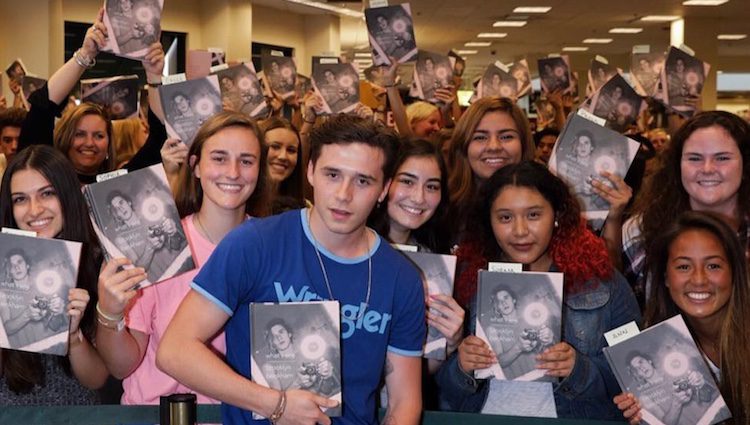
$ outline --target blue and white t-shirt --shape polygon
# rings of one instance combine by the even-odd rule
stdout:
[[[406,259],[378,237],[370,252],[358,258],[341,258],[319,246],[334,298],[340,302],[341,312],[343,416],[334,419],[334,423],[349,424],[376,424],[376,397],[385,362],[386,351],[406,356],[420,357],[426,332],[423,288],[418,272]],[[226,325],[227,361],[240,375],[250,378],[251,348],[249,306],[250,302],[286,302],[330,299],[315,250],[305,210],[297,210],[264,219],[248,221],[227,235],[217,247],[192,284],[192,288],[205,296],[231,316]],[[222,409],[223,423],[266,423],[252,419],[252,413],[224,403]],[[367,293],[368,258],[372,255],[372,279],[369,305],[361,315]]]

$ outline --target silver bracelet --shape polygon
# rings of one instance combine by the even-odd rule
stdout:
[[[77,64],[83,68],[89,69],[94,67],[96,63],[95,58],[90,58],[85,56],[81,53],[81,49],[78,49],[74,54],[74,58]]]

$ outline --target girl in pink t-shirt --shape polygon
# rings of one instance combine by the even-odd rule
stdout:
[[[202,266],[221,239],[250,215],[259,216],[265,215],[266,201],[266,150],[256,123],[245,116],[237,113],[223,112],[214,116],[203,124],[189,149],[181,142],[169,139],[162,150],[164,165],[168,172],[180,168],[175,182],[177,206],[198,268]],[[122,269],[130,260],[119,258],[108,262],[101,272],[98,285],[99,289],[97,348],[113,376],[123,379],[123,404],[158,404],[160,396],[191,391],[156,368],[156,354],[160,340],[177,308],[189,290],[189,286],[198,269],[183,274],[141,290],[134,290],[133,286],[147,277],[143,268]],[[210,343],[218,353],[225,353],[224,333],[216,336]],[[216,401],[198,394],[198,403],[215,403]]]

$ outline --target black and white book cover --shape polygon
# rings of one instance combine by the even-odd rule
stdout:
[[[465,70],[466,64],[465,59],[452,50],[448,52],[448,56],[453,59],[453,73],[454,77],[462,77]]]
[[[106,78],[81,80],[81,91],[82,101],[97,104],[103,107],[108,113],[110,118],[114,120],[136,117],[138,114],[138,98],[139,84],[137,75],[131,75]]]
[[[359,76],[357,71],[352,64],[344,63],[323,63],[313,62],[312,67],[312,85],[323,100],[323,114],[335,114],[352,112],[359,102],[360,97],[359,88]]]
[[[170,137],[179,139],[189,146],[192,142],[200,127],[205,121],[218,112],[222,111],[222,99],[218,79],[214,74],[207,77],[159,86],[159,93],[162,106],[166,119],[165,126]]]
[[[170,278],[195,268],[191,252],[162,164],[160,163],[153,166],[85,186],[84,193],[93,225],[105,254],[108,259],[127,257],[135,267],[141,267],[146,270],[147,278],[136,287],[144,287]]]
[[[17,59],[13,60],[5,70],[6,75],[12,80],[20,83],[22,78],[28,73],[26,68],[24,64],[20,58],[15,58]]]
[[[510,69],[499,63],[495,63],[488,66],[485,71],[477,88],[477,94],[478,98],[491,97],[517,98],[518,82],[510,73]]]
[[[425,296],[440,294],[451,296],[453,292],[454,281],[456,269],[456,256],[452,255],[444,255],[434,253],[401,251],[419,270],[424,286]],[[439,330],[429,325],[424,351],[423,357],[441,360],[446,359],[446,353],[447,339]],[[440,312],[433,309],[433,314],[440,314]]]
[[[278,96],[283,99],[291,98],[295,93],[297,70],[296,65],[293,58],[289,57],[269,55],[264,55],[261,57],[263,77],[270,89]]]
[[[417,61],[414,68],[414,84],[416,97],[431,103],[440,103],[436,96],[436,90],[448,88],[452,84],[453,64],[448,56],[432,52],[420,50],[417,56]]]
[[[611,78],[593,94],[590,106],[585,108],[596,116],[606,120],[606,126],[618,132],[622,133],[630,126],[636,122],[639,115],[646,107],[646,102],[628,83],[621,75],[616,74]]]
[[[211,67],[219,66],[226,64],[226,54],[224,50],[220,48],[213,47],[209,47],[208,50],[211,54]]]
[[[23,97],[23,101],[28,105],[28,100],[31,94],[39,89],[43,87],[47,80],[27,74],[21,77],[21,92]]]
[[[492,272],[480,269],[478,278],[476,336],[486,341],[497,357],[498,362],[490,368],[475,371],[475,378],[485,378],[494,377],[498,379],[528,381],[547,379],[543,369],[537,369],[536,356],[561,340],[561,329],[563,277],[562,273],[544,273],[528,272],[518,273]]]
[[[666,57],[663,52],[633,53],[631,57],[631,65],[630,72],[632,79],[637,91],[643,96],[654,97],[659,91],[661,80],[661,74],[663,70]]]
[[[664,70],[661,75],[662,85],[661,100],[669,107],[682,115],[691,116],[695,111],[695,107],[688,102],[688,98],[697,99],[701,93],[710,68],[709,64],[676,47],[670,47],[665,61]]]
[[[666,425],[693,424],[708,425],[718,423],[730,418],[731,414],[716,384],[716,379],[708,368],[706,360],[697,347],[682,317],[678,315],[647,329],[632,337],[604,349],[604,353],[623,392],[634,393],[641,406],[642,421],[649,425]]]
[[[532,88],[530,72],[527,60],[526,59],[522,59],[510,65],[510,73],[515,79],[517,83],[516,96],[518,98],[525,96],[531,93]]]
[[[0,347],[24,351],[66,356],[68,345],[70,320],[67,311],[69,290],[76,286],[82,243],[55,239],[49,239],[3,233],[0,236],[0,327]]]
[[[587,95],[594,93],[600,89],[612,78],[619,73],[617,68],[608,63],[598,59],[598,57],[591,60],[590,66],[588,72],[588,78]]]
[[[367,8],[364,12],[373,59],[374,65],[390,65],[392,57],[399,63],[413,61],[417,56],[417,47],[414,32],[414,26],[410,4],[405,3],[397,5],[374,8]]]
[[[245,63],[228,67],[228,68],[214,72],[218,78],[223,104],[234,110],[254,118],[268,115],[269,107],[266,101],[258,78],[252,63]]]
[[[582,117],[580,113],[569,118],[556,143],[549,162],[550,171],[566,181],[574,194],[579,200],[586,217],[590,220],[604,221],[608,213],[609,204],[592,190],[591,181],[595,179],[610,185],[610,181],[600,175],[603,170],[623,178],[631,165],[639,148],[639,143],[590,119]]]
[[[161,16],[164,0],[105,0],[104,5],[105,12],[103,20],[108,32],[107,43],[102,50],[123,57],[134,59],[142,59],[146,54],[149,47],[160,39],[161,27]]]
[[[334,417],[341,416],[342,403],[340,328],[340,309],[338,301],[315,301],[311,302],[267,303],[250,303],[251,352],[251,377],[254,382],[263,386],[280,390],[303,389],[340,402],[337,407],[325,410],[326,415]],[[262,418],[259,414],[253,414],[256,419]]]
[[[371,65],[363,70],[364,78],[371,83],[380,87],[384,87],[386,84],[385,79],[386,67],[382,66]]]
[[[551,57],[538,59],[538,67],[539,71],[541,88],[543,93],[550,93],[560,91],[563,93],[572,93],[573,89],[569,60],[567,55]]]

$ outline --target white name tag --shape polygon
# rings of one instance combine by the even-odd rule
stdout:
[[[370,3],[370,8],[375,8],[384,7],[388,6],[388,1],[386,0],[370,0],[369,5]]]
[[[587,111],[582,108],[579,108],[577,114],[580,116],[597,124],[603,127],[606,123],[606,119],[602,118],[599,117]]]
[[[622,326],[605,333],[604,335],[607,342],[610,347],[616,345],[616,344],[638,335],[640,331],[634,320]]]
[[[488,271],[493,272],[519,273],[523,272],[523,267],[521,263],[497,262],[488,262]]]
[[[96,178],[96,182],[100,182],[108,180],[124,175],[125,175],[129,172],[125,169],[119,169],[114,171],[97,175]]]
[[[167,85],[186,81],[186,74],[184,73],[180,73],[178,74],[168,75],[162,77],[162,83],[163,85]]]
[[[36,237],[37,233],[33,231],[29,231],[25,230],[10,228],[3,227],[1,231],[1,233],[16,235],[21,236],[32,237]]]

